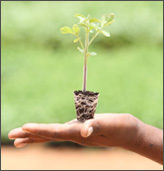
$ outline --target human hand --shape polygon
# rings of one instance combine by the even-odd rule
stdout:
[[[89,146],[118,146],[123,147],[129,144],[135,143],[139,130],[141,122],[133,116],[129,114],[96,114],[94,119],[88,120],[83,123],[76,120],[76,119],[66,123],[62,124],[43,124],[29,123],[22,126],[22,128],[17,128],[11,131],[8,135],[10,139],[15,139],[14,143],[16,147],[22,147],[26,145],[26,144],[53,141],[70,141],[75,142],[82,145]]]

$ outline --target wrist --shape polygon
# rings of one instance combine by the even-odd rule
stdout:
[[[130,141],[131,142],[124,147],[125,148],[131,151],[135,152],[144,156],[160,163],[164,162],[163,161],[163,131],[157,128],[150,125],[144,123],[139,120],[137,121],[135,137],[134,139]]]
[[[122,147],[132,151],[134,151],[135,148],[136,150],[136,147],[140,146],[140,142],[141,143],[144,136],[145,126],[145,124],[138,119],[136,118],[132,115],[131,116],[131,126],[127,129],[129,129],[128,132],[129,133],[125,136],[127,136],[127,140],[126,142]]]
[[[139,120],[138,119],[137,129],[136,136],[133,143],[131,144],[130,148],[134,151],[139,148],[141,148],[142,145],[144,141],[145,136],[146,132],[145,134],[146,126],[146,124],[142,122]]]

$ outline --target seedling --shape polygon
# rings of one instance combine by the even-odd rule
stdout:
[[[89,52],[89,48],[95,39],[99,34],[102,34],[107,37],[110,37],[110,33],[104,30],[104,28],[110,25],[114,22],[114,15],[112,12],[111,14],[102,16],[101,19],[93,18],[88,15],[86,18],[85,16],[80,14],[76,14],[75,16],[79,21],[78,23],[73,25],[72,28],[67,26],[61,28],[61,32],[64,34],[71,34],[76,38],[72,41],[76,44],[77,44],[77,48],[84,56],[83,78],[83,86],[82,91],[74,91],[75,99],[75,103],[77,115],[77,119],[81,121],[83,121],[87,119],[93,118],[97,103],[98,99],[98,94],[100,93],[95,93],[90,91],[86,91],[87,79],[87,61],[89,56],[94,56],[97,54],[94,52]],[[81,27],[85,31],[84,36],[81,32]]]

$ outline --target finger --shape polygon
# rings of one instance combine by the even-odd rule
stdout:
[[[16,140],[15,138],[14,144],[16,148],[21,148],[27,145],[28,144],[24,142],[25,139],[29,139],[27,138],[17,138]]]
[[[47,138],[51,138],[52,140],[52,138],[60,140],[68,140],[71,133],[69,130],[69,128],[67,124],[44,124],[28,123],[30,124],[25,124],[22,128],[23,130],[31,133],[32,134]]]
[[[22,128],[17,128],[12,130],[11,130],[8,135],[9,139],[24,138],[28,137],[35,138],[39,138],[39,136],[31,134],[28,132],[23,131]]]
[[[73,120],[69,121],[65,124],[73,124],[79,122],[77,119],[75,119]]]
[[[81,135],[82,137],[86,137],[90,136],[94,131],[94,134],[100,134],[101,131],[103,133],[105,129],[106,128],[112,125],[112,122],[115,117],[117,117],[116,115],[110,114],[96,114],[96,117],[92,119],[90,119],[84,122],[84,123],[81,129]],[[110,125],[109,123],[110,121]]]
[[[14,145],[18,148],[24,147],[25,146],[30,143],[39,143],[48,142],[49,140],[38,138],[31,138],[27,137],[29,138],[18,138],[14,141]]]
[[[96,123],[98,122],[94,119],[90,119],[86,121],[85,121],[81,129],[81,133],[80,131],[82,137],[89,137],[94,131],[95,133],[95,131],[97,128]]]
[[[17,128],[12,130],[8,133],[8,135],[9,139],[22,138],[24,138],[28,136],[30,134],[28,133],[23,131],[22,128]]]

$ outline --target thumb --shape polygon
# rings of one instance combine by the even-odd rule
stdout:
[[[81,129],[81,133],[80,131],[82,137],[88,137],[92,134],[94,130],[93,129],[94,119],[92,119],[85,121],[85,122],[82,127]]]

